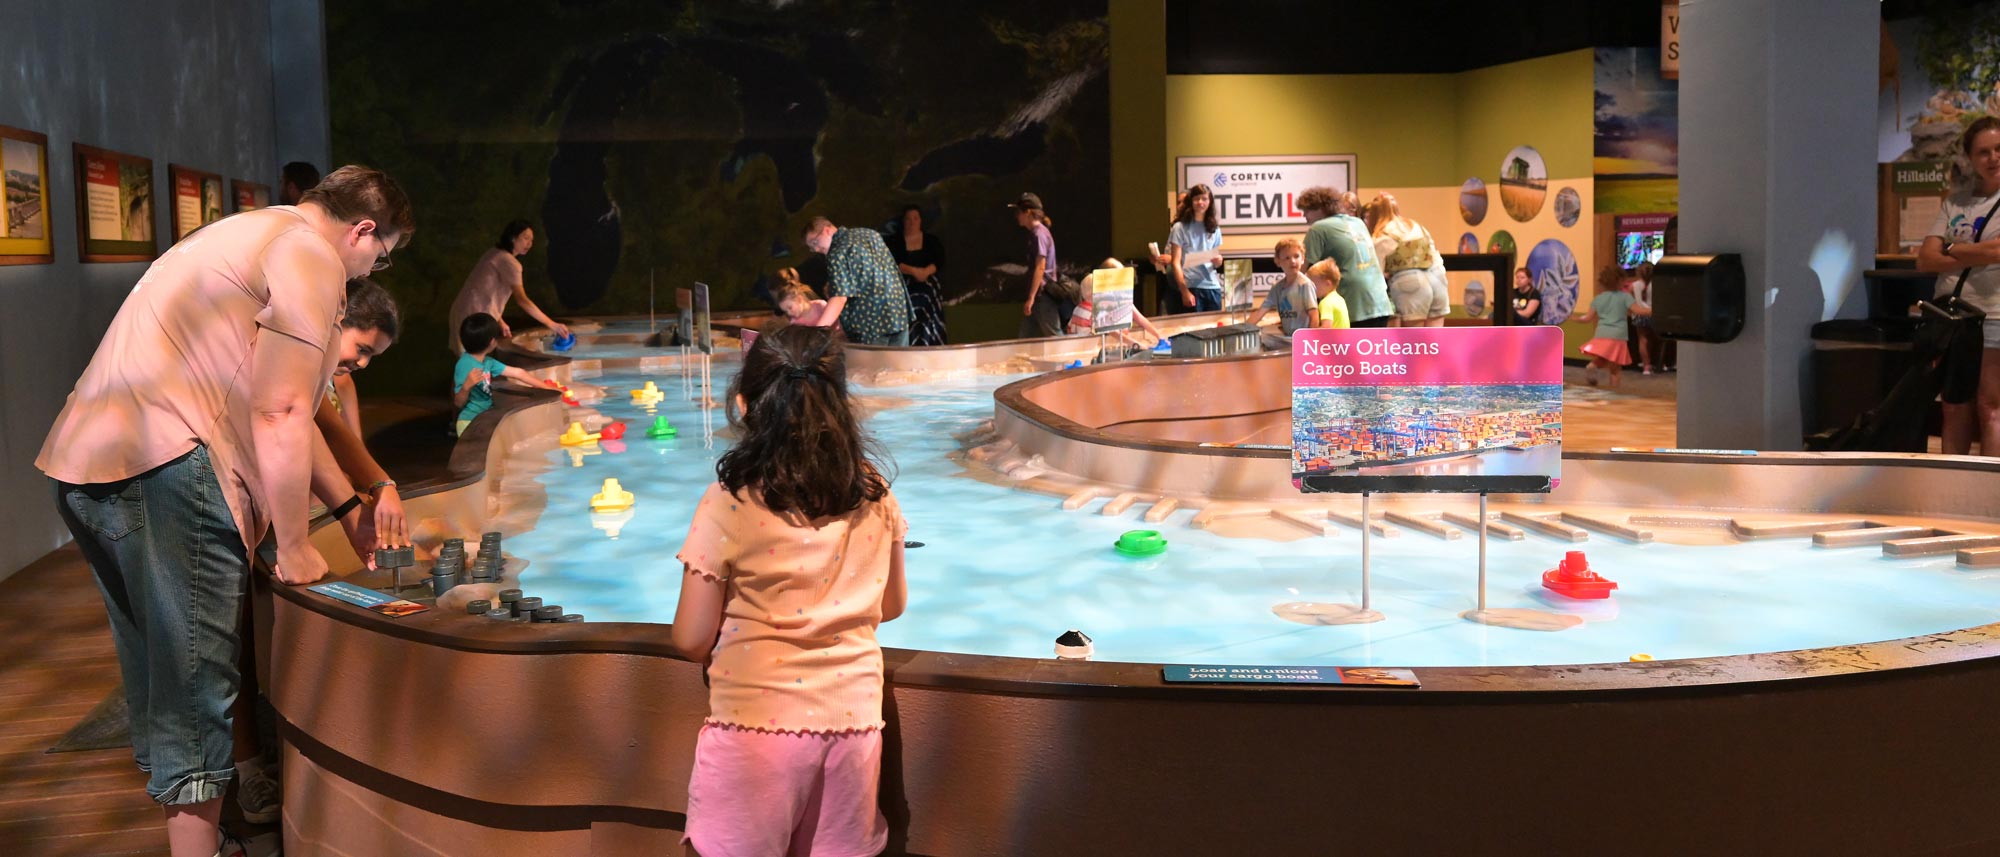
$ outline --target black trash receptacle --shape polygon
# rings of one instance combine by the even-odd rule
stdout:
[[[1874,319],[1835,319],[1814,324],[1811,330],[1814,348],[1812,356],[1813,411],[1809,416],[1807,434],[1850,426],[1859,416],[1883,402],[1895,386],[1917,364],[1912,348],[1916,321],[1912,318],[1878,318]],[[1897,429],[1872,438],[1858,450],[1923,453],[1928,448],[1924,419],[1894,420]]]

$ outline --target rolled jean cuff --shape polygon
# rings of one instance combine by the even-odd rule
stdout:
[[[200,772],[187,775],[161,792],[154,793],[152,789],[147,789],[155,801],[164,806],[180,806],[204,803],[222,798],[234,776],[234,767],[218,771]]]

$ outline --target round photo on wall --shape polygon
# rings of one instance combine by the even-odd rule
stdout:
[[[1537,150],[1529,146],[1516,146],[1503,160],[1501,166],[1500,194],[1502,203],[1509,216],[1520,222],[1530,221],[1539,213],[1547,195],[1548,175],[1544,160]]]
[[[1481,245],[1476,235],[1470,232],[1465,232],[1460,238],[1457,252],[1463,254],[1475,254],[1481,252]]]
[[[1490,310],[1486,286],[1481,280],[1474,280],[1467,283],[1464,289],[1461,303],[1468,318],[1484,319]]]
[[[1559,324],[1567,320],[1576,306],[1579,294],[1580,278],[1578,264],[1571,250],[1561,241],[1550,239],[1537,243],[1528,255],[1525,266],[1540,295],[1542,303],[1540,314],[1541,322],[1548,324]]]
[[[1555,216],[1560,226],[1565,227],[1573,227],[1578,220],[1581,212],[1580,196],[1574,188],[1566,187],[1558,191],[1554,205]]]
[[[1515,241],[1509,232],[1502,230],[1498,230],[1493,234],[1488,243],[1487,253],[1515,253],[1517,249]]]
[[[1462,218],[1468,226],[1475,226],[1482,222],[1487,213],[1489,202],[1485,183],[1477,177],[1468,179],[1462,184],[1459,199],[1459,210]]]

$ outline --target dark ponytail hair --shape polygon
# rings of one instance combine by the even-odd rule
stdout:
[[[523,232],[533,227],[529,221],[523,219],[517,219],[510,222],[504,227],[494,248],[512,253],[515,239]]]
[[[733,495],[749,489],[769,511],[781,515],[794,512],[810,520],[847,514],[888,494],[888,482],[878,464],[880,449],[863,434],[848,394],[843,348],[834,334],[826,328],[789,325],[759,335],[727,393],[729,421],[740,429],[742,439],[720,457],[716,467],[718,481]],[[746,410],[738,414],[738,396]]]

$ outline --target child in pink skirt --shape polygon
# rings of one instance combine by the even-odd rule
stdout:
[[[1597,324],[1593,336],[1581,349],[1593,358],[1586,372],[1587,383],[1596,384],[1595,370],[1608,366],[1610,388],[1619,387],[1623,365],[1631,362],[1628,344],[1628,316],[1650,316],[1651,309],[1635,300],[1629,285],[1615,267],[1607,266],[1599,276],[1598,293],[1593,299],[1589,310],[1573,317],[1575,321]]]
[[[907,599],[902,541],[907,526],[879,468],[872,462],[849,400],[839,339],[826,329],[791,324],[758,337],[729,392],[730,412],[742,438],[717,461],[718,480],[701,499],[679,558],[686,568],[671,639],[684,655],[705,665],[710,683],[709,713],[697,741],[684,840],[691,854],[719,857],[786,855],[872,856],[886,848],[887,822],[878,807],[884,668],[875,628],[901,614]]]

